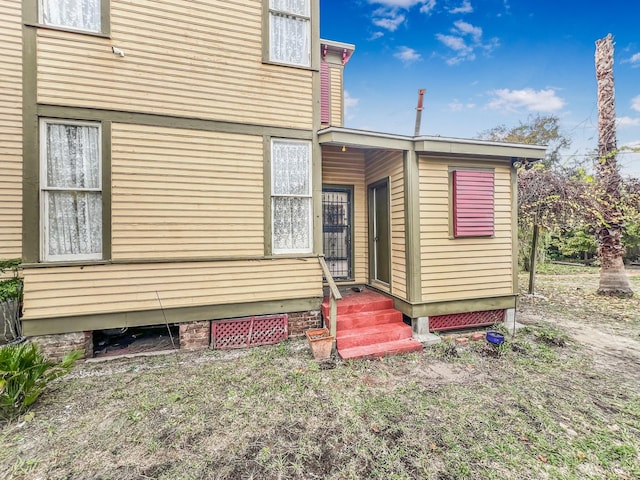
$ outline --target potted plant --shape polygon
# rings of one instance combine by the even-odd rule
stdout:
[[[21,333],[20,314],[22,301],[23,283],[19,275],[20,258],[12,260],[0,260],[0,301],[0,344],[9,343],[21,339]],[[12,276],[7,278],[3,276],[7,270],[12,270]]]
[[[332,350],[334,338],[327,328],[320,328],[316,329],[305,330],[305,334],[315,360],[326,360],[330,358]]]

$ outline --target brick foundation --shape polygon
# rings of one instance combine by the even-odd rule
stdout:
[[[181,349],[192,350],[204,349],[209,347],[210,343],[210,321],[196,321],[198,322],[181,323],[179,326],[179,341]]]
[[[296,312],[288,314],[288,335],[291,337],[302,336],[306,330],[314,328],[320,328],[322,325],[321,311],[308,311],[306,312]]]
[[[46,335],[30,337],[29,340],[34,343],[39,345],[45,356],[54,361],[59,361],[67,354],[79,349],[82,353],[81,358],[91,358],[93,355],[93,339],[92,332],[88,331],[86,332],[77,332],[53,335]]]

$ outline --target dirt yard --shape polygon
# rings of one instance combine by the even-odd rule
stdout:
[[[523,296],[516,320],[527,326],[499,349],[478,341],[462,347],[448,341],[419,353],[377,360],[315,364],[303,340],[289,341],[276,346],[226,352],[203,352],[79,364],[69,376],[59,380],[26,417],[0,426],[0,479],[452,479],[640,479],[640,301],[597,298],[597,270],[582,270],[577,273],[551,272],[538,276],[538,297]],[[636,292],[640,293],[640,275],[631,277]]]

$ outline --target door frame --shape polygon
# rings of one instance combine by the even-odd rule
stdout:
[[[370,284],[377,283],[389,287],[391,290],[392,278],[392,250],[391,237],[391,202],[390,177],[385,177],[367,185],[368,221],[369,270],[368,275]],[[374,189],[383,185],[386,187],[387,193],[386,197],[387,211],[387,221],[388,229],[387,242],[388,246],[387,253],[387,257],[389,277],[388,282],[377,278],[377,245],[374,239],[376,227],[375,223],[376,213],[375,197],[372,193]]]
[[[348,240],[349,244],[348,261],[349,278],[335,279],[336,283],[343,282],[353,282],[356,276],[355,271],[355,207],[354,209],[355,199],[354,195],[355,191],[355,186],[351,184],[326,184],[322,183],[322,195],[325,191],[332,192],[346,192],[348,195],[348,203],[349,209],[348,214],[348,218],[350,222],[349,229],[349,236]],[[321,223],[323,231],[322,240],[322,251],[324,255],[324,218]],[[322,211],[324,215],[324,202],[322,202]]]

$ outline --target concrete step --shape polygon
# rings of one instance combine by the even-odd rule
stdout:
[[[376,344],[372,345],[360,346],[339,350],[338,352],[343,359],[370,358],[377,358],[390,355],[414,352],[420,352],[423,348],[421,343],[412,339],[399,340]]]
[[[395,322],[345,330],[338,328],[336,341],[338,350],[346,349],[361,346],[386,343],[394,341],[412,338],[412,328],[402,322]]]

